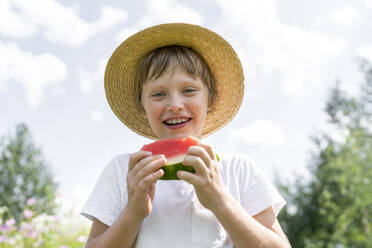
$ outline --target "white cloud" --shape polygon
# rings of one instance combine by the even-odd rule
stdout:
[[[364,1],[367,6],[368,7],[372,7],[372,0],[364,0]]]
[[[116,24],[127,19],[127,12],[106,6],[101,8],[101,18],[94,22],[88,22],[81,19],[76,9],[64,6],[55,0],[35,0],[31,1],[17,0],[5,0],[0,6],[4,8],[0,12],[3,14],[1,18],[2,23],[7,23],[7,28],[0,28],[0,34],[15,37],[22,37],[29,36],[35,33],[35,30],[40,30],[47,39],[57,43],[66,45],[77,46],[88,40],[93,35],[111,27]],[[14,11],[15,7],[18,11]]]
[[[97,110],[93,110],[90,112],[90,116],[91,120],[92,120],[96,122],[102,122],[104,119],[104,117],[101,111]]]
[[[37,55],[21,50],[15,43],[8,43],[4,44],[0,43],[0,83],[4,83],[8,81],[13,80],[20,82],[24,87],[26,91],[26,96],[28,103],[32,106],[37,106],[41,101],[43,88],[51,84],[57,83],[65,79],[67,75],[67,67],[62,61],[53,55],[48,53]]]
[[[155,1],[151,0],[147,0],[147,6],[149,13],[145,15],[145,19],[142,19],[140,23],[144,26],[149,26],[154,25],[154,21],[157,22],[184,22],[196,24],[201,24],[203,21],[203,17],[199,13],[194,10],[187,7],[179,3],[175,0],[161,0]]]
[[[271,145],[280,145],[284,143],[286,139],[286,135],[282,128],[275,125],[269,121],[264,119],[260,119],[246,126],[239,128],[235,129],[231,131],[228,137],[233,141],[233,143],[239,144],[250,145],[262,145],[266,146]]]
[[[371,63],[372,63],[372,45],[369,45],[362,47],[358,49],[357,50],[357,54],[363,58],[367,60]]]
[[[116,35],[116,41],[119,43],[123,42],[125,40],[129,37],[137,32],[142,29],[144,28],[142,27],[137,27],[127,28],[128,27],[124,28]]]
[[[59,87],[55,89],[51,92],[53,95],[64,95],[66,91],[65,88],[61,87]]]
[[[359,16],[355,9],[349,5],[344,5],[340,8],[335,10],[332,10],[329,14],[329,19],[333,22],[337,24],[342,27],[348,27],[352,26],[359,17]]]
[[[2,0],[0,3],[0,23],[3,23],[0,26],[0,35],[11,36],[9,37],[20,38],[32,35],[36,31],[36,27],[30,23],[26,16],[16,12],[11,11],[11,4],[12,4],[10,0]]]
[[[96,84],[100,84],[103,82],[104,76],[104,72],[107,61],[105,60],[101,60],[98,65],[97,69],[93,71],[88,71],[84,69],[81,69],[81,68],[77,70],[79,82],[80,87],[82,91],[86,93],[91,92]]]
[[[151,0],[146,0],[146,7],[143,16],[134,27],[126,27],[118,34],[116,38],[118,42],[122,42],[131,35],[145,28],[158,24],[173,22],[184,22],[192,24],[196,24],[201,25],[204,20],[203,16],[195,10],[191,9],[175,0],[159,0],[155,1]]]
[[[0,92],[6,90],[7,88],[7,84],[6,86],[5,81],[0,81]]]
[[[255,66],[255,68],[248,68],[243,64],[244,69],[248,72],[252,71],[266,75],[275,75],[280,77],[275,81],[281,84],[283,91],[295,96],[301,96],[308,91],[308,88],[315,86],[324,80],[325,68],[343,52],[347,48],[348,44],[345,39],[320,32],[312,30],[306,30],[300,27],[296,26],[287,25],[281,22],[278,15],[277,0],[257,1],[233,0],[228,2],[221,0],[218,3],[222,12],[222,17],[216,26],[221,28],[216,31],[224,36],[233,46],[240,57],[247,58],[251,61],[251,66]],[[234,34],[238,29],[239,35]]]
[[[97,31],[101,31],[112,27],[118,23],[124,21],[128,20],[128,14],[126,11],[108,6],[103,6],[101,12],[101,16],[99,20],[92,24]]]
[[[78,74],[80,89],[84,92],[89,92],[93,89],[94,83],[97,80],[94,75],[93,75],[87,71],[86,71],[82,69],[78,69]]]

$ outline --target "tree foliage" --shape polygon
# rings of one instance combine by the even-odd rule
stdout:
[[[288,202],[288,207],[281,212],[279,219],[289,238],[293,247],[372,247],[372,117],[372,66],[364,61],[361,68],[365,76],[365,80],[361,84],[359,97],[348,96],[340,88],[340,82],[331,90],[325,109],[329,119],[329,123],[333,126],[334,132],[330,133],[325,133],[312,137],[316,150],[312,155],[309,166],[311,177],[306,180],[301,176],[293,183],[286,184],[278,182],[281,191]]]
[[[23,210],[27,207],[27,200],[33,198],[36,202],[33,207],[36,212],[41,213],[53,214],[56,208],[55,199],[57,185],[53,180],[52,174],[48,166],[44,160],[40,149],[35,146],[28,128],[25,124],[17,124],[15,136],[2,137],[0,143],[0,206],[5,206],[10,210],[3,215],[3,221],[11,216],[15,218],[17,225],[22,221]]]

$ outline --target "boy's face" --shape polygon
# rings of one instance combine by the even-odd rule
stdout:
[[[143,86],[142,95],[142,104],[145,111],[147,119],[156,136],[162,139],[168,139],[183,138],[190,136],[201,138],[202,129],[206,119],[208,107],[208,88],[200,81],[195,79],[180,68],[177,68],[173,71],[167,72],[155,80],[151,80]]]

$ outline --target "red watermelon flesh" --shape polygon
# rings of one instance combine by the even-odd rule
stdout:
[[[182,139],[165,139],[153,142],[153,143],[145,145],[140,150],[148,151],[152,152],[153,155],[164,154],[167,161],[166,165],[162,167],[164,174],[160,179],[165,180],[180,180],[177,176],[177,171],[182,170],[191,172],[195,172],[191,166],[183,166],[182,162],[190,146],[197,145],[199,141],[197,139],[190,137]]]

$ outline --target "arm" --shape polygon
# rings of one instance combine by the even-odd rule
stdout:
[[[231,200],[226,200],[222,206],[212,210],[231,238],[236,248],[243,247],[291,247],[288,240],[283,232],[271,206],[252,218],[231,195]]]
[[[87,243],[85,247],[87,248],[106,247],[122,247],[120,248],[128,247],[132,247],[142,222],[141,220],[133,218],[132,214],[129,214],[126,207],[112,226],[108,226],[96,219],[93,223]]]
[[[228,234],[237,248],[244,247],[290,247],[289,243],[284,235],[273,211],[271,208],[265,210],[254,217],[250,216],[245,210],[231,195],[226,188],[223,181],[218,168],[218,163],[215,154],[210,146],[200,143],[198,145],[190,148],[183,164],[193,166],[196,172],[194,174],[183,171],[179,172],[179,177],[184,180],[194,185],[195,191],[201,204],[213,212]]]
[[[291,247],[290,243],[286,235],[282,229],[280,224],[276,217],[276,216],[272,207],[269,207],[253,217],[254,219],[260,223],[280,236],[285,242],[287,246],[288,247],[292,248]]]
[[[131,155],[127,177],[128,203],[114,223],[109,227],[96,219],[93,223],[86,247],[87,248],[94,248],[107,247],[114,248],[118,247],[123,248],[129,248],[133,246],[140,227],[144,219],[151,213],[152,207],[152,203],[155,193],[155,183],[163,175],[163,171],[160,169],[165,163],[165,159],[161,156],[151,156],[147,152],[141,151]]]

